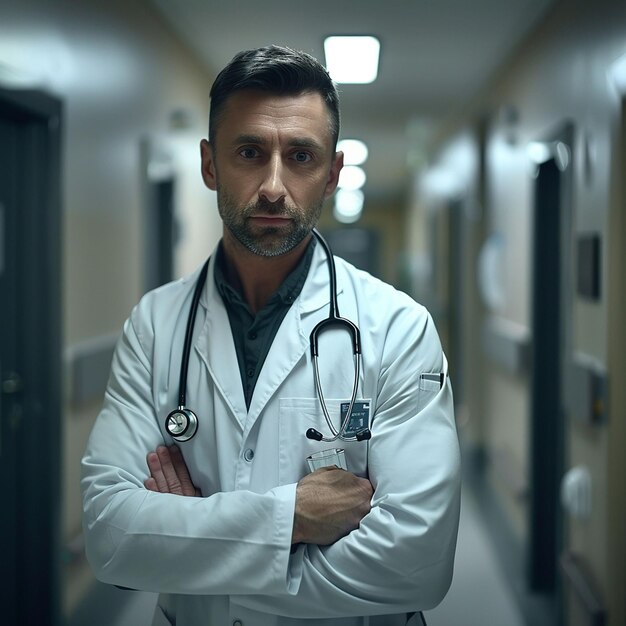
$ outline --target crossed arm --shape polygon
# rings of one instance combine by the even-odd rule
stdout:
[[[318,470],[304,477],[298,484],[296,491],[296,499],[292,539],[292,544],[309,543],[320,545],[329,545],[358,528],[361,519],[370,511],[373,488],[369,481],[344,470],[334,467],[326,467]],[[201,492],[193,484],[179,447],[175,445],[169,447],[159,446],[155,452],[151,452],[146,456],[150,475],[144,482],[144,486],[151,491],[191,497],[202,497]]]

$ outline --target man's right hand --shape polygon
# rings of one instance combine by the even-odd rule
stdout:
[[[297,485],[292,544],[309,543],[328,546],[358,527],[361,520],[370,510],[373,491],[371,483],[366,479],[360,478],[349,472],[335,467],[324,467],[306,476]]]

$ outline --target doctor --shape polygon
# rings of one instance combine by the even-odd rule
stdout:
[[[201,286],[188,363],[186,399],[198,417],[197,433],[175,446],[165,427],[167,416],[179,403],[179,378],[187,318],[200,271],[147,294],[132,311],[117,345],[103,407],[91,434],[81,467],[87,556],[98,578],[106,583],[160,593],[153,624],[278,626],[313,625],[394,625],[419,623],[415,612],[434,607],[444,598],[451,580],[459,512],[459,453],[447,366],[433,322],[426,310],[405,295],[336,258],[338,303],[342,314],[360,327],[362,354],[356,408],[371,430],[371,440],[338,442],[344,448],[348,471],[332,467],[309,473],[306,456],[337,445],[304,437],[309,427],[330,435],[316,392],[308,334],[329,312],[329,271],[324,251],[312,235],[324,202],[336,188],[344,156],[335,150],[339,129],[338,95],[324,68],[309,55],[275,46],[238,53],[212,86],[209,141],[201,141],[202,176],[208,188],[216,191],[224,229]],[[319,338],[319,378],[331,418],[339,426],[352,392],[354,368],[350,335],[334,327]]]

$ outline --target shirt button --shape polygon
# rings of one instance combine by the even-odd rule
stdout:
[[[255,370],[251,368],[250,367],[247,371],[247,375],[250,379],[251,378],[254,376]]]
[[[233,621],[233,626],[243,626],[243,622],[240,620],[238,619]]]
[[[244,453],[244,459],[249,462],[254,458],[254,451],[251,449],[246,449]]]
[[[254,331],[250,331],[248,334],[248,338],[251,340],[255,340],[257,337],[257,333]]]

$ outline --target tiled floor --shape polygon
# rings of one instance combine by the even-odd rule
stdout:
[[[498,561],[482,523],[479,510],[472,494],[468,489],[463,492],[461,520],[454,577],[450,591],[440,606],[425,614],[428,626],[525,626],[520,613],[499,569]],[[150,626],[156,594],[123,591],[107,586],[106,593],[109,599],[104,603],[109,607],[114,606],[121,607],[115,619],[106,615],[106,608],[88,610],[89,618],[77,616],[70,626]]]

